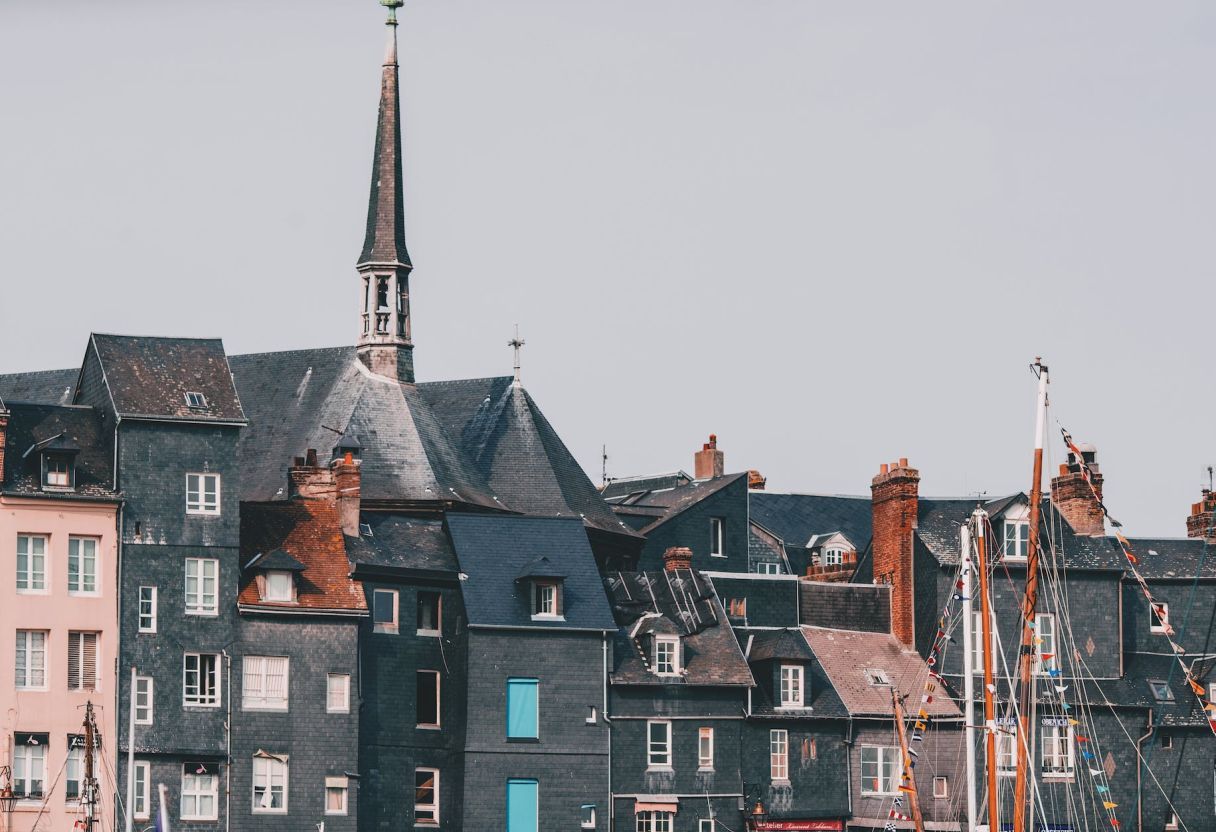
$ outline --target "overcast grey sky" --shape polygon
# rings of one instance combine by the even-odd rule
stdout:
[[[411,0],[401,14],[407,217],[419,377],[433,379],[510,373],[512,324],[522,326],[525,383],[596,481],[602,442],[614,475],[691,467],[693,451],[715,430],[730,469],[760,468],[775,490],[864,493],[879,463],[905,455],[923,472],[922,494],[1004,493],[1029,486],[1034,384],[1026,365],[1039,353],[1052,365],[1055,416],[1099,449],[1111,508],[1133,534],[1181,535],[1205,465],[1216,461],[1213,236],[1216,220],[1216,3],[886,3],[784,1]],[[356,333],[356,258],[362,241],[384,32],[382,9],[373,0],[209,0],[202,2],[4,0],[0,27],[0,372],[77,365],[89,331],[222,336],[230,354],[352,343]]]

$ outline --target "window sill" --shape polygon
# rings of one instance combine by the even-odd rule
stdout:
[[[771,785],[776,786],[786,787],[791,785],[791,781],[787,778],[775,778],[771,780]]]
[[[213,618],[218,617],[219,613],[218,609],[213,611],[197,610],[190,610],[188,609],[183,613],[188,616],[203,617],[211,617]]]
[[[509,743],[539,744],[539,737],[507,737],[506,740]]]
[[[714,766],[699,766],[697,770],[698,773],[711,773],[715,771]]]
[[[85,598],[99,598],[102,594],[100,591],[68,590],[68,597]]]
[[[436,724],[417,724],[416,727],[419,730],[438,731],[442,730],[440,725]]]
[[[726,558],[727,556],[726,554],[716,553],[710,553],[709,557],[716,558]]]
[[[221,706],[219,702],[211,704],[183,702],[183,708],[186,709],[211,710],[218,710]]]
[[[288,812],[286,808],[281,809],[251,809],[251,814],[258,815],[286,815]]]
[[[333,709],[327,708],[326,711],[327,714],[350,714],[350,710],[348,706],[347,708],[341,709]]]
[[[269,706],[247,705],[242,704],[241,711],[246,712],[288,713],[290,709],[288,705],[278,706]]]
[[[378,634],[389,634],[396,635],[400,632],[397,626],[383,625],[374,625],[373,629],[373,633]]]
[[[563,622],[566,620],[564,615],[540,614],[534,614],[530,617],[532,621],[545,622],[547,621],[552,622]]]
[[[673,773],[674,769],[672,765],[659,766],[648,766],[645,770],[646,773]]]
[[[1040,776],[1044,782],[1065,783],[1074,782],[1074,775],[1066,774],[1047,774],[1045,773]]]
[[[45,686],[40,687],[16,687],[16,691],[19,693],[39,693],[48,692],[49,688]]]
[[[418,629],[415,635],[422,637],[434,637],[436,638],[441,637],[441,631],[428,629]]]
[[[222,512],[218,510],[213,511],[201,510],[191,510],[187,509],[185,513],[187,516],[208,517],[218,517],[222,516]]]
[[[325,816],[332,817],[336,817],[347,816],[349,812],[343,811],[327,811],[323,812]]]
[[[42,588],[44,589],[17,589],[15,594],[22,595],[26,595],[45,596],[50,594],[48,589]]]
[[[180,818],[181,821],[198,822],[211,822],[218,821],[218,815],[214,816],[201,817],[199,816],[190,816],[182,815]]]

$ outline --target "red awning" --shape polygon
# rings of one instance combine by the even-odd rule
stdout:
[[[678,811],[678,803],[672,802],[649,802],[637,801],[635,804],[635,813],[645,811],[667,812],[674,813]]]

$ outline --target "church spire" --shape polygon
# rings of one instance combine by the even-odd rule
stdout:
[[[357,265],[362,282],[360,335],[358,343],[359,356],[372,372],[407,383],[414,382],[408,280],[412,265],[405,244],[396,28],[396,9],[403,5],[403,0],[379,0],[388,10],[388,44],[382,70],[381,91],[365,240]]]

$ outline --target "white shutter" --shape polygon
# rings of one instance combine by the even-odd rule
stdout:
[[[68,657],[68,689],[78,689],[82,687],[81,672],[81,633],[72,630],[69,634]]]
[[[267,658],[266,663],[266,678],[265,693],[267,705],[287,706],[287,690],[288,658]]]
[[[96,688],[97,674],[97,642],[98,634],[94,632],[82,633],[82,669],[83,675],[81,687],[92,691]]]

